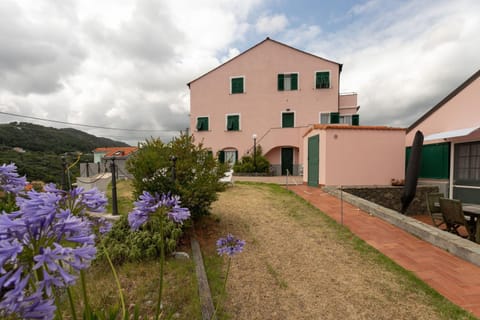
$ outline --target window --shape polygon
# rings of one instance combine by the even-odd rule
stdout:
[[[229,131],[239,131],[240,129],[240,116],[238,115],[227,115],[226,126],[226,130]]]
[[[339,117],[339,123],[343,124],[347,124],[351,125],[352,123],[352,115],[343,115]]]
[[[294,113],[292,112],[283,112],[282,115],[282,128],[293,128],[294,126]]]
[[[244,77],[232,77],[231,80],[231,84],[230,91],[231,89],[231,94],[235,94],[244,93]]]
[[[278,74],[278,91],[283,91],[298,90],[298,73],[292,73],[288,74]]]
[[[198,131],[208,131],[209,129],[209,118],[207,117],[198,117],[197,119],[197,123],[196,127]]]
[[[320,113],[320,124],[329,124],[330,122],[330,113]]]
[[[319,71],[321,72],[316,72],[315,79],[315,88],[317,89],[330,88],[330,72],[328,71]]]
[[[238,158],[238,151],[236,150],[222,150],[218,152],[218,159],[220,163],[227,163],[232,166],[234,164],[235,164]]]
[[[471,143],[467,143],[455,144],[455,156],[455,161],[454,176],[455,184],[460,185],[460,184],[471,185],[480,185],[480,142],[473,142]]]

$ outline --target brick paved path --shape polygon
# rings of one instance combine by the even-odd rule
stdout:
[[[406,269],[410,271],[452,302],[469,311],[476,316],[480,318],[480,268],[426,242],[417,238],[406,232],[345,202],[341,204],[340,200],[324,192],[319,188],[315,188],[302,185],[288,186],[288,188],[337,221],[341,222],[359,237]],[[340,214],[343,206],[343,220]]]

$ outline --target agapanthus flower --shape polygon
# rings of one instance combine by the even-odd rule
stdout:
[[[37,319],[52,319],[54,313],[53,296],[56,289],[66,287],[74,283],[80,270],[88,268],[96,253],[95,240],[91,222],[85,217],[75,215],[70,208],[62,207],[65,194],[51,189],[52,192],[37,192],[33,190],[26,193],[25,197],[17,197],[16,202],[18,210],[11,213],[0,213],[0,288],[4,293],[0,302],[0,310],[9,314],[14,314],[20,318]],[[83,195],[82,190],[76,190],[75,198],[69,199],[74,202]],[[32,274],[41,275],[36,282],[32,280]]]
[[[18,194],[19,192],[24,190],[27,184],[26,176],[20,177],[17,172],[17,168],[15,164],[12,163],[8,165],[4,163],[0,168],[0,190],[9,193]]]
[[[104,212],[108,201],[104,193],[99,191],[97,188],[93,188],[87,191],[84,191],[84,188],[80,187],[73,188],[72,190],[66,191],[59,189],[53,184],[47,184],[44,189],[49,193],[60,197],[59,204],[61,207],[70,209],[74,215],[84,215],[86,210],[93,212]]]
[[[245,242],[246,241],[235,238],[232,234],[228,234],[226,237],[218,239],[216,243],[217,249],[217,253],[220,255],[227,255],[231,257],[238,253],[242,252],[243,248],[245,244]]]
[[[191,217],[188,208],[180,207],[180,198],[177,196],[172,196],[169,194],[161,194],[156,193],[153,195],[146,191],[144,191],[142,195],[139,196],[139,200],[134,203],[134,210],[128,214],[128,219],[131,229],[136,230],[148,221],[151,216],[157,212],[160,208],[164,208],[168,218],[178,223],[181,223]]]

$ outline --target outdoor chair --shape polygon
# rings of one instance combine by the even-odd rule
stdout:
[[[473,230],[471,226],[464,217],[461,201],[454,199],[440,198],[439,200],[441,212],[443,216],[447,229],[447,231],[458,235],[464,237],[459,233],[458,229],[463,226],[468,233],[468,238],[472,240],[474,239],[475,235],[473,234]]]
[[[445,228],[445,222],[443,218],[443,216],[440,209],[439,200],[444,195],[441,193],[429,193],[426,195],[427,205],[427,209],[432,219],[433,224],[434,226],[439,228],[443,225]]]

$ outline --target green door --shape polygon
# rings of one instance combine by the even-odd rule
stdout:
[[[281,151],[281,169],[282,175],[287,175],[287,171],[288,169],[289,175],[292,175],[293,169],[293,148],[282,148]]]
[[[308,138],[308,186],[319,186],[319,134]]]

